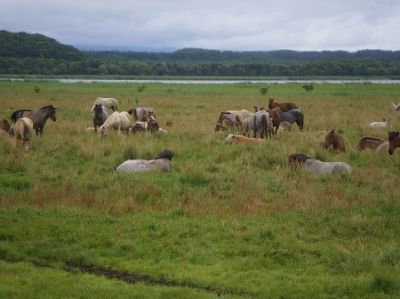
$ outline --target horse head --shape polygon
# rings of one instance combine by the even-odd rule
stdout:
[[[395,149],[398,147],[400,147],[400,142],[399,131],[396,132],[392,131],[388,133],[389,147],[388,152],[391,156],[393,154]]]
[[[262,111],[264,110],[264,107],[258,106],[253,106],[255,110],[255,112]]]

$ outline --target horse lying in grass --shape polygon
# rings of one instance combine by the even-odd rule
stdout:
[[[333,148],[331,149],[338,150],[344,152],[346,151],[345,146],[345,144],[343,138],[332,129],[325,135],[325,140],[320,145],[322,148],[327,149],[331,147]]]
[[[124,112],[119,112],[115,111],[107,118],[103,125],[99,128],[101,135],[106,135],[111,129],[115,129],[118,130],[119,135],[121,130],[128,134],[129,130],[132,126],[133,120],[132,116],[127,112],[123,111]]]
[[[22,144],[25,151],[29,151],[29,146],[30,140],[32,135],[34,135],[33,122],[32,120],[26,117],[22,117],[17,120],[15,124],[11,127],[9,132],[10,136],[15,136],[18,144],[21,140]]]
[[[277,107],[279,107],[281,112],[286,112],[295,109],[299,108],[293,103],[291,102],[278,103],[274,98],[270,98],[269,100],[269,104],[268,105],[269,109],[273,109]]]
[[[170,150],[165,150],[157,156],[156,156],[154,160],[144,160],[140,159],[136,160],[128,160],[119,165],[116,169],[116,173],[139,173],[156,171],[169,172],[170,168],[169,164],[173,156],[173,152]]]
[[[148,121],[136,121],[134,125],[130,128],[130,132],[134,134],[139,133],[144,133],[151,134],[159,132],[164,133],[166,133],[166,131],[160,128],[157,121],[154,116],[151,113]]]
[[[377,148],[379,146],[384,143],[384,140],[383,140],[379,138],[366,136],[361,138],[358,143],[357,148],[358,151],[361,151],[365,149],[370,149],[375,151]]]
[[[289,164],[292,168],[296,168],[297,166],[301,166],[309,172],[322,177],[342,175],[350,175],[352,171],[351,166],[344,162],[323,162],[318,160],[312,159],[310,157],[300,153],[290,155],[288,158]]]
[[[389,128],[390,124],[390,117],[388,120],[384,119],[383,120],[382,122],[373,122],[369,124],[369,127],[372,128],[381,129],[385,129]]]
[[[253,138],[240,135],[230,134],[229,134],[225,141],[230,144],[243,144],[258,145],[263,144],[265,143],[265,139],[257,138]]]
[[[112,109],[113,111],[117,111],[118,107],[118,100],[114,98],[107,98],[100,97],[96,98],[95,102],[92,107],[90,111],[91,112],[93,113],[96,105],[101,105],[107,108],[108,109]]]
[[[284,122],[280,122],[278,129],[278,132],[290,132],[291,130],[291,123],[290,123],[286,121],[282,121]]]

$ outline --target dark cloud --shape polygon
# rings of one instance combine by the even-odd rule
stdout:
[[[400,49],[400,39],[396,38],[400,21],[400,1],[347,0],[329,1],[302,0],[260,1],[253,0],[243,1],[184,1],[177,0],[163,1],[131,1],[125,0],[103,1],[79,1],[73,0],[60,2],[52,0],[2,0],[2,8],[0,12],[0,28],[12,31],[38,32],[55,38],[64,43],[86,45],[119,46],[152,49],[192,47],[239,50],[298,49],[305,50],[340,49],[351,50],[370,48],[378,49]]]

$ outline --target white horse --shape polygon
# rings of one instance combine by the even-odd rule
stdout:
[[[385,129],[389,128],[390,124],[390,118],[387,120],[383,119],[383,121],[381,122],[373,122],[369,124],[369,126],[370,128]]]
[[[109,131],[111,128],[119,130],[117,131],[119,135],[121,130],[127,131],[125,132],[128,133],[129,128],[132,126],[133,120],[132,116],[127,112],[126,111],[120,112],[115,111],[108,117],[102,126],[99,127],[101,135],[106,135]]]
[[[289,156],[289,163],[292,167],[298,165],[303,165],[306,170],[318,176],[325,177],[329,176],[342,175],[350,175],[352,171],[351,166],[344,162],[325,162],[318,160],[313,159],[303,154],[293,154]]]
[[[11,127],[9,133],[11,136],[15,136],[16,137],[18,143],[21,139],[25,152],[29,150],[29,144],[31,136],[34,135],[33,122],[32,120],[26,117],[22,117],[17,120],[15,124]]]
[[[97,98],[96,98],[95,102],[92,107],[90,111],[91,112],[93,113],[94,111],[95,105],[98,104],[102,105],[109,109],[112,109],[113,111],[117,111],[118,107],[118,100],[114,98],[107,98],[99,97]]]
[[[173,156],[173,152],[170,150],[166,150],[161,153],[153,160],[145,160],[141,159],[133,160],[128,160],[119,165],[116,169],[116,173],[128,173],[137,172],[141,173],[146,172],[157,171],[168,172],[170,169],[169,164]]]

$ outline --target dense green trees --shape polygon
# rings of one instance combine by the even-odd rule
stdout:
[[[125,52],[110,51],[94,52],[82,52],[70,46],[62,45],[55,40],[39,34],[15,33],[0,30],[0,74],[30,74],[53,75],[120,75],[143,76],[400,76],[400,51],[362,50],[353,53],[342,51],[302,52],[285,50],[264,52],[258,51],[239,52],[196,49],[182,49],[171,53]]]

